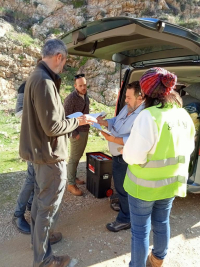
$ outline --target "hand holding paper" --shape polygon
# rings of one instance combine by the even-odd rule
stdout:
[[[83,115],[79,117],[77,117],[77,119],[79,122],[79,126],[87,124],[92,124],[97,122],[96,118],[93,117],[87,114],[85,115]]]
[[[99,123],[102,127],[102,125],[107,127],[108,125],[108,124],[107,120],[103,120],[103,119],[105,116],[104,117],[100,116],[98,116],[97,119],[98,125]]]
[[[87,114],[83,115],[83,113],[79,112],[75,112],[75,113],[68,115],[67,118],[77,118],[79,121],[79,125],[90,124],[94,127],[100,130],[102,130],[99,124],[98,123],[97,117],[98,118],[100,116],[105,116],[106,114],[107,113],[103,112],[92,114]]]

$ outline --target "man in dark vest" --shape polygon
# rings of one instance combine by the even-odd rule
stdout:
[[[67,170],[68,184],[67,190],[71,193],[76,196],[80,196],[84,193],[77,187],[77,184],[80,185],[84,184],[85,182],[76,177],[77,172],[77,168],[79,161],[83,154],[88,140],[89,125],[83,125],[74,130],[70,138],[70,154],[67,166]],[[65,113],[66,117],[71,114],[77,112],[81,112],[84,114],[89,114],[89,99],[87,95],[87,86],[85,76],[84,74],[77,74],[75,77],[75,85],[74,83],[75,90],[65,98],[64,105]]]

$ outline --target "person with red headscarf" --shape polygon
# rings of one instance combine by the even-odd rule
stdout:
[[[163,261],[167,254],[168,247],[170,236],[170,227],[169,216],[175,196],[185,197],[186,193],[188,173],[188,168],[191,154],[194,148],[194,140],[195,130],[194,125],[187,111],[182,108],[182,100],[175,90],[177,79],[176,75],[162,68],[155,67],[146,71],[142,76],[140,80],[141,91],[145,99],[145,108],[138,116],[135,121],[129,137],[124,146],[123,153],[123,160],[128,163],[128,166],[124,183],[124,188],[128,195],[131,223],[132,240],[131,249],[131,259],[129,267],[143,267],[147,266],[156,267],[163,266]],[[149,243],[149,236],[152,225],[153,233],[153,249],[148,257]]]

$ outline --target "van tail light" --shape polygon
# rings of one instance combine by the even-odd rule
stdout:
[[[111,188],[106,191],[106,196],[109,197],[112,195],[113,195],[113,188],[112,190]]]

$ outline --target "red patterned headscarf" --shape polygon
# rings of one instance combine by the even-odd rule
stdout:
[[[175,88],[177,80],[177,76],[175,74],[171,73],[166,70],[162,68],[155,67],[146,71],[142,76],[140,80],[140,83],[141,89],[144,93],[144,94],[154,98],[165,96],[171,93],[171,91]]]

